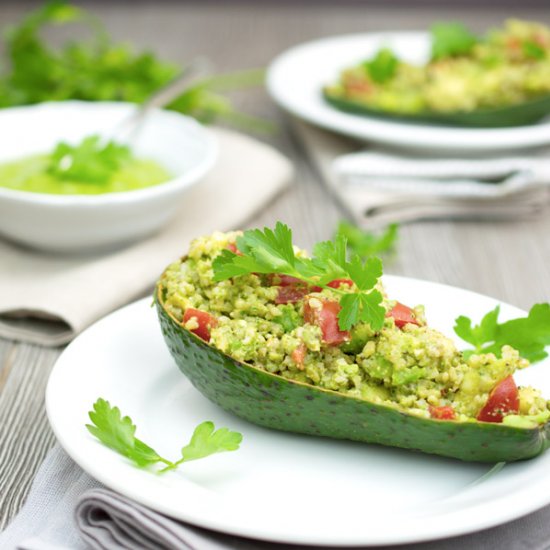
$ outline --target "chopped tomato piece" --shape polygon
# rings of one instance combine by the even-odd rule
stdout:
[[[207,312],[192,308],[187,308],[183,316],[183,324],[186,324],[190,320],[194,318],[198,324],[198,327],[191,329],[191,331],[205,341],[210,341],[210,329],[216,327],[218,323],[216,318]]]
[[[343,285],[353,286],[353,281],[349,279],[342,278],[340,279],[336,279],[328,283],[327,286],[331,287],[332,288],[338,288]]]
[[[235,243],[228,243],[228,246],[227,244],[226,249],[230,250],[232,252],[237,255],[242,255],[242,254],[238,249]]]
[[[304,296],[311,292],[319,292],[322,290],[319,286],[310,287],[300,279],[292,276],[276,274],[270,274],[268,277],[268,283],[272,286],[280,286],[279,293],[275,301],[278,304],[295,303],[303,299]]]
[[[292,359],[297,365],[301,371],[304,367],[304,362],[307,351],[306,345],[302,341],[299,346],[292,351],[291,356]]]
[[[323,300],[319,298],[313,298],[304,302],[304,320],[308,323],[318,325],[321,329],[323,342],[330,345],[338,345],[343,343],[349,341],[350,337],[349,331],[343,331],[339,329],[337,316],[341,309],[339,302],[329,300]],[[320,307],[315,307],[316,304],[310,303],[314,300],[320,304]]]
[[[281,286],[283,287],[295,285],[304,285],[305,283],[299,279],[295,277],[286,275],[276,274],[271,274],[268,276],[269,284],[272,286]]]
[[[502,422],[504,414],[509,413],[519,413],[519,393],[513,377],[511,375],[506,378],[497,384],[490,394],[486,403],[477,416],[477,420],[481,421],[498,423]]]
[[[395,324],[398,328],[403,328],[407,324],[414,324],[420,326],[419,322],[416,318],[414,311],[406,305],[396,302],[395,306],[385,315],[388,317],[393,317]]]
[[[441,420],[451,420],[455,419],[455,412],[452,406],[429,406],[430,417]]]
[[[506,48],[507,48],[511,50],[519,50],[519,49],[521,45],[521,41],[516,37],[509,37],[506,42]]]
[[[310,291],[308,287],[304,285],[299,286],[298,285],[294,286],[282,286],[278,289],[278,293],[275,299],[275,304],[285,304],[294,303],[298,302],[304,298]]]

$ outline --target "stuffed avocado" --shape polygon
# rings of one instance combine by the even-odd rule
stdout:
[[[259,424],[278,429],[399,446],[469,460],[491,461],[516,460],[537,455],[547,447],[548,403],[535,388],[516,386],[512,373],[529,365],[511,346],[504,346],[499,354],[462,354],[451,340],[428,325],[421,306],[410,308],[386,296],[379,278],[371,277],[369,289],[363,283],[376,266],[339,259],[355,279],[313,276],[320,286],[282,273],[268,273],[268,265],[275,262],[268,245],[254,249],[254,239],[244,240],[240,233],[218,233],[194,240],[186,257],[168,267],[157,284],[156,301],[164,336],[178,365],[200,391],[222,407]],[[359,314],[353,326],[343,328],[342,313],[354,312],[359,306],[348,307],[351,299],[363,292],[370,301],[369,312],[378,307],[383,315],[365,323]],[[303,273],[333,269],[322,266],[319,258],[327,261],[327,247],[320,247],[310,264],[304,262]],[[246,268],[256,271],[228,277],[228,267],[243,270],[255,253],[257,261]],[[298,264],[308,258],[305,252],[295,248],[288,252]],[[236,256],[241,267],[229,265]]]
[[[509,19],[503,28],[491,31],[481,40],[458,23],[440,24],[432,26],[432,55],[425,65],[414,65],[398,59],[390,49],[384,47],[371,59],[342,71],[337,82],[327,85],[323,90],[324,98],[336,108],[355,113],[395,117],[412,121],[424,121],[469,126],[510,126],[534,123],[550,113],[550,29],[542,24]]]

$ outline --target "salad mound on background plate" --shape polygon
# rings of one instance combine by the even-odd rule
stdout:
[[[503,28],[490,31],[482,38],[478,38],[459,23],[435,24],[432,28],[431,57],[425,65],[416,65],[399,60],[389,47],[381,48],[373,58],[342,71],[337,82],[326,86],[323,90],[324,97],[336,107],[358,113],[386,115],[407,119],[480,126],[510,126],[535,122],[550,112],[550,29],[543,24],[518,20],[508,20]]]

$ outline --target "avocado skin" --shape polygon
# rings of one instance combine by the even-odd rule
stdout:
[[[505,107],[490,109],[477,110],[469,112],[452,112],[448,113],[429,111],[409,115],[373,109],[352,100],[332,97],[323,91],[323,98],[330,104],[340,110],[350,113],[411,123],[426,123],[444,126],[456,126],[486,128],[513,127],[533,124],[550,114],[550,95],[546,95],[536,99]]]
[[[543,452],[549,446],[550,423],[531,429],[520,428],[481,422],[462,423],[422,418],[407,414],[396,409],[286,379],[233,359],[205,342],[181,326],[162,306],[160,286],[155,301],[162,332],[170,352],[181,371],[204,396],[225,410],[256,424],[279,430],[404,448],[466,461],[487,462],[508,462],[532,458]]]

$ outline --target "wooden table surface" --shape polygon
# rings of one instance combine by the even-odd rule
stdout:
[[[338,6],[328,3],[304,5],[256,3],[212,3],[106,2],[86,5],[102,18],[115,39],[154,49],[166,58],[182,62],[200,54],[211,58],[219,71],[265,66],[279,52],[301,42],[333,34],[394,29],[423,29],[434,20],[462,20],[478,31],[501,22],[509,13],[502,9],[476,10],[381,8],[365,8],[353,3]],[[478,222],[437,222],[412,224],[402,228],[398,256],[387,270],[393,273],[455,285],[490,295],[523,308],[550,298],[550,217],[546,215],[534,221],[498,223]],[[44,390],[50,370],[62,350],[0,340],[0,531],[22,505],[36,471],[54,440],[45,415]],[[296,163],[297,183],[252,220],[249,225],[272,224],[280,218],[294,228],[297,242],[305,246],[330,236],[342,214],[330,198],[306,160],[299,139],[293,134],[287,121],[262,89],[240,94],[237,99],[241,108],[251,113],[275,120],[280,124],[280,132],[263,139],[277,146]],[[0,4],[0,21],[3,26],[16,20],[29,5],[15,2]],[[523,9],[518,5],[514,10],[514,16],[549,22],[550,12]]]

